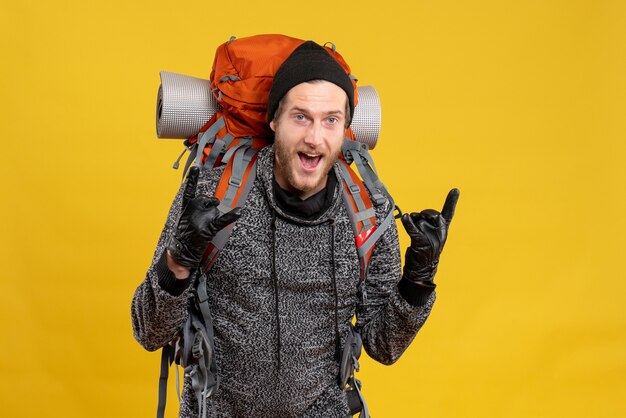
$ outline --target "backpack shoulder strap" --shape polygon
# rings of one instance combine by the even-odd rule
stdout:
[[[339,166],[343,177],[344,189],[343,197],[354,232],[357,251],[360,261],[360,270],[361,280],[359,288],[362,299],[366,300],[364,284],[369,264],[375,244],[391,224],[393,222],[395,205],[392,198],[378,177],[373,161],[368,151],[367,145],[345,138],[342,148],[344,159],[340,159]],[[387,199],[389,203],[389,211],[381,222],[377,226],[374,205],[382,205]],[[355,163],[361,179],[350,166],[351,162]]]
[[[193,288],[188,307],[188,315],[178,335],[169,343],[162,348],[161,365],[158,399],[157,418],[164,418],[167,394],[167,383],[169,372],[169,367],[174,363],[183,367],[185,376],[191,380],[191,387],[199,406],[199,417],[206,418],[207,414],[207,400],[217,389],[220,383],[215,356],[213,321],[209,306],[205,275],[200,273],[193,273],[194,279]],[[180,401],[181,397],[179,383],[178,368],[176,368],[176,389]]]
[[[190,376],[192,388],[199,405],[200,417],[206,417],[207,411],[206,401],[217,388],[219,384],[214,352],[213,322],[209,307],[205,276],[198,274],[194,282],[193,301],[189,307],[189,316],[182,329],[182,348],[178,338],[162,348],[157,418],[163,418],[165,411],[168,371],[173,361],[184,366],[186,376]],[[204,169],[212,169],[214,165],[225,164],[224,170],[221,176],[214,194],[220,201],[219,210],[227,212],[238,205],[243,205],[254,183],[256,176],[256,162],[260,148],[264,146],[265,142],[248,138],[238,138],[214,153],[216,157],[211,164],[199,164]],[[206,273],[211,267],[230,237],[231,226],[229,225],[218,233],[209,245],[201,263],[202,271]],[[209,134],[214,145],[218,143],[214,132]],[[206,158],[210,158],[216,147],[210,147]],[[204,146],[196,151],[199,159],[200,157]],[[177,375],[177,389],[179,379]],[[186,169],[190,166],[188,162]]]
[[[159,379],[158,401],[157,412],[157,418],[164,418],[167,395],[167,383],[169,375],[169,368],[174,361],[175,351],[171,344],[163,345],[161,356],[161,365]]]
[[[236,207],[244,204],[256,178],[256,165],[259,149],[251,144],[241,144],[227,153],[222,160],[226,165],[219,181],[214,195],[220,200],[219,210],[223,212],[227,212]],[[219,231],[209,245],[201,263],[202,269],[205,272],[209,270],[215,261],[219,253],[225,246],[230,236],[232,225],[228,226]]]

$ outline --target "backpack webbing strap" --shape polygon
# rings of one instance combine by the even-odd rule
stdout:
[[[364,240],[362,244],[357,250],[359,254],[369,252],[373,247],[375,243],[382,235],[395,219],[393,209],[386,215],[386,216],[377,228]],[[391,207],[393,207],[393,200],[391,203]]]
[[[215,137],[213,144],[209,153],[203,165],[203,169],[210,169],[215,168],[218,157],[227,150],[229,146],[232,142],[234,138],[230,133],[226,133],[223,138],[219,138]]]
[[[376,205],[382,204],[384,200],[383,194],[389,197],[389,194],[383,184],[379,179],[373,159],[369,153],[368,145],[347,139],[342,143],[342,152],[347,159],[354,162],[366,188],[368,189]]]
[[[182,181],[184,181],[187,171],[195,160],[198,167],[203,167],[201,159],[202,160],[204,149],[209,143],[213,143],[217,134],[225,125],[223,117],[218,117],[217,112],[207,123],[211,126],[204,132],[199,133],[197,137],[193,137],[184,141],[185,148],[173,165],[173,169],[178,169],[180,160],[186,151],[190,151],[182,173]]]
[[[198,144],[195,157],[195,162],[196,166],[200,167],[204,167],[202,159],[205,146],[210,143],[214,143],[217,134],[225,125],[225,121],[223,117],[219,117],[206,131],[199,136],[197,143]]]
[[[361,382],[357,379],[353,377],[352,377],[349,384],[356,392],[361,403],[362,407],[362,409],[360,413],[358,418],[370,418],[369,412],[368,409],[367,404],[361,392]]]
[[[358,143],[349,139],[345,139],[342,148],[345,160],[339,160],[339,165],[345,187],[343,193],[343,197],[354,232],[357,251],[359,257],[361,278],[358,289],[361,298],[364,304],[367,299],[365,287],[365,280],[375,244],[394,220],[394,204],[393,200],[382,183],[378,178],[373,161],[367,150],[367,145]],[[390,207],[389,212],[377,227],[376,222],[376,216],[372,203],[372,198],[377,205],[383,204],[385,200],[385,195],[389,201]],[[355,162],[363,180],[362,181],[350,167],[348,162]],[[373,196],[370,200],[368,192]]]
[[[200,417],[206,417],[207,404],[207,398],[211,396],[219,385],[219,380],[214,352],[213,337],[213,322],[208,305],[208,294],[206,288],[206,275],[198,274],[194,283],[193,297],[189,305],[189,315],[183,326],[182,337],[183,342],[182,355],[179,363],[184,367],[185,377],[191,380],[191,388],[199,405]]]
[[[354,214],[354,221],[358,222],[369,223],[369,222],[374,215],[375,217],[375,212],[373,208],[369,208]]]
[[[367,405],[360,391],[361,387],[360,381],[355,378],[355,372],[359,371],[360,366],[358,361],[362,351],[362,339],[360,334],[351,323],[343,347],[341,358],[339,380],[339,386],[346,394],[351,415],[360,412],[360,417],[364,418],[369,416]]]
[[[247,147],[243,147],[236,152],[233,156],[232,170],[230,179],[228,181],[228,187],[224,196],[220,200],[222,204],[230,207],[234,207],[234,203],[236,200],[237,193],[241,190],[240,187],[244,182],[244,178],[247,172],[249,173],[248,168],[253,159],[255,163],[256,161],[257,150]],[[219,194],[217,197],[220,198]]]
[[[363,180],[362,182],[372,196],[376,205],[382,204],[386,197],[390,205],[390,211],[375,231],[370,236],[364,237],[363,241],[368,241],[372,240],[373,243],[365,246],[359,245],[359,247],[363,247],[363,251],[367,251],[389,226],[393,220],[395,204],[393,199],[382,182],[379,179],[375,165],[371,156],[368,151],[368,145],[362,144],[346,139],[341,147],[345,157],[350,161],[354,161]],[[350,176],[354,173],[349,168],[348,163],[342,164],[343,172],[348,174],[343,178],[352,178],[353,183],[356,183],[356,176]],[[366,213],[362,213],[357,212],[353,217],[355,222],[361,221],[360,218],[369,215]],[[349,185],[351,189],[355,186]],[[351,194],[356,195],[356,193]]]
[[[186,148],[189,149],[190,153],[185,164],[182,174],[182,178],[181,182],[184,182],[186,174],[191,166],[196,156],[197,151],[198,147],[198,143],[197,142],[193,144],[191,148]],[[173,168],[178,169],[178,164],[175,164]],[[181,156],[182,158],[182,153]]]
[[[230,142],[229,147],[222,158],[221,163],[226,164],[231,159],[234,154],[240,147],[245,146],[249,147],[252,143],[252,137],[242,137],[237,139],[237,142],[233,144],[234,140]]]
[[[167,382],[169,375],[169,368],[173,362],[174,358],[174,348],[169,344],[168,344],[162,348],[161,359],[161,364],[159,380],[158,399],[157,418],[164,418],[167,394]]]
[[[183,142],[184,148],[183,150],[177,159],[175,161],[172,166],[173,169],[178,169],[179,167],[180,160],[181,160],[185,153],[185,152],[190,151],[190,152],[195,148],[191,147],[187,139]],[[190,165],[189,159],[189,157],[187,161]],[[184,181],[184,176],[183,179]]]
[[[197,301],[199,309],[202,315],[207,331],[207,335],[210,341],[214,339],[213,322],[212,317],[208,303],[209,299],[206,284],[206,278],[203,274],[199,279],[199,281],[196,292]]]
[[[214,347],[214,338],[213,321],[208,303],[208,294],[206,284],[206,276],[202,274],[196,274],[193,291],[188,310],[188,317],[184,323],[180,334],[175,340],[175,347],[170,343],[162,348],[161,365],[161,370],[159,382],[159,399],[157,411],[157,418],[164,418],[169,368],[173,362],[183,367],[186,378],[190,379],[192,389],[198,402],[201,417],[206,417],[207,411],[207,399],[217,390],[219,383]],[[180,394],[178,368],[176,368],[176,388],[180,402]]]
[[[206,286],[206,276],[202,275],[198,277],[198,284],[196,290],[196,303],[201,315],[201,319],[196,317],[192,319],[195,336],[185,336],[185,340],[193,339],[193,346],[190,352],[186,353],[193,356],[193,361],[189,362],[185,370],[186,374],[191,378],[192,387],[198,401],[200,417],[206,418],[207,412],[207,400],[217,389],[219,385],[219,378],[217,370],[214,347],[214,334],[212,317],[208,303],[208,294]]]
[[[239,147],[228,159],[227,164],[216,188],[215,195],[220,201],[218,208],[221,212],[227,212],[239,205],[243,205],[254,183],[256,176],[256,163],[259,150],[251,147],[246,144]],[[224,247],[229,239],[232,226],[228,226],[219,231],[209,245],[205,253],[201,265],[204,272],[208,271],[215,261],[219,253]]]
[[[342,161],[339,165],[345,185],[344,192],[349,201],[355,204],[348,207],[357,209],[348,211],[349,216],[357,233],[359,234],[363,232],[362,229],[371,227],[375,225],[375,213],[368,198],[362,189],[357,183],[358,179],[354,173],[346,163]],[[362,223],[362,228],[358,225],[358,221]]]
[[[199,407],[199,416],[205,418],[207,409],[206,400],[213,392],[217,385],[216,374],[216,370],[212,367],[214,362],[213,353],[210,349],[212,341],[208,339],[207,335],[201,329],[196,329],[194,337],[194,352],[193,357],[197,358],[197,362],[190,364],[185,367],[185,374],[191,381],[191,387],[196,397]],[[206,357],[209,357],[213,360],[206,360]],[[207,366],[208,362],[212,362]]]
[[[365,300],[364,283],[375,240],[371,240],[371,237],[377,229],[375,213],[366,190],[352,169],[344,161],[340,161],[340,170],[342,174],[344,184],[343,197],[347,211],[353,230],[355,238],[355,243],[360,261],[360,269],[361,283],[359,287],[362,296]],[[376,234],[377,238],[381,234]]]

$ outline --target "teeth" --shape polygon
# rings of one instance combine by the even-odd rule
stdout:
[[[298,152],[299,157],[302,164],[302,165],[308,169],[313,169],[318,166],[321,160],[321,154],[314,154],[303,152]]]

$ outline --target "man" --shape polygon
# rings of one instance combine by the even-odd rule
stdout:
[[[275,135],[274,145],[259,151],[256,179],[244,206],[223,214],[213,196],[221,170],[199,172],[194,168],[174,201],[146,278],[136,291],[132,305],[133,326],[136,339],[148,350],[155,350],[170,342],[186,318],[189,286],[209,242],[220,229],[232,223],[231,237],[205,278],[214,322],[216,355],[221,381],[219,389],[209,400],[209,417],[346,417],[350,415],[345,393],[338,384],[341,350],[350,331],[353,315],[368,355],[385,364],[392,364],[403,353],[427,318],[435,299],[433,279],[459,191],[452,191],[441,213],[431,210],[405,215],[402,220],[412,240],[402,274],[397,230],[394,223],[377,242],[369,266],[363,295],[358,292],[360,272],[353,231],[342,198],[341,174],[336,162],[354,110],[354,91],[349,77],[324,48],[308,41],[294,51],[277,71],[269,97],[268,120]],[[180,417],[198,416],[198,407],[186,378]],[[389,201],[375,207],[378,223],[391,209]]]

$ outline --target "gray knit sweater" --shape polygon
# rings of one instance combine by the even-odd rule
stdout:
[[[215,330],[215,347],[221,383],[218,392],[209,400],[209,417],[246,417],[347,417],[349,413],[345,396],[338,385],[339,366],[337,352],[347,334],[351,318],[356,315],[356,326],[362,335],[364,347],[369,356],[386,365],[395,362],[411,342],[430,312],[435,296],[433,291],[424,306],[412,306],[399,294],[398,285],[401,275],[398,233],[394,223],[376,244],[365,285],[367,297],[364,304],[356,292],[359,281],[359,263],[352,229],[342,198],[340,181],[331,205],[322,216],[314,221],[305,221],[286,214],[276,204],[272,190],[273,164],[273,150],[270,146],[259,153],[258,173],[239,220],[234,224],[230,239],[206,277]],[[148,350],[156,350],[168,343],[179,330],[187,315],[188,288],[178,295],[165,285],[162,256],[166,242],[180,214],[181,194],[180,190],[172,206],[145,280],[137,288],[132,303],[132,319],[135,339]],[[197,417],[197,405],[186,378],[179,417]],[[222,170],[202,172],[197,192],[212,195]],[[383,205],[376,209],[379,223],[389,208]],[[340,178],[339,169],[333,171]]]

